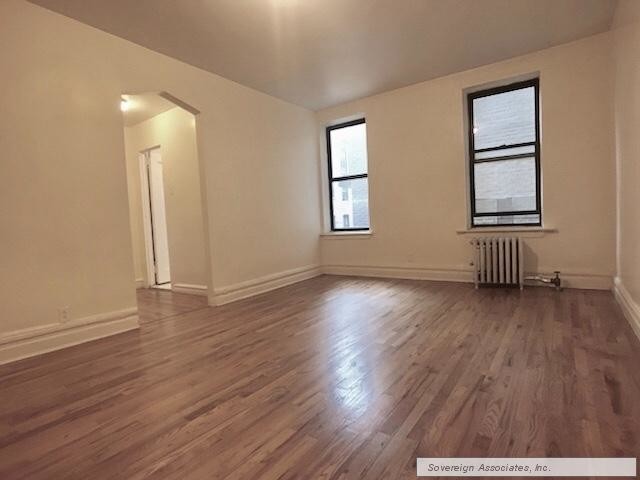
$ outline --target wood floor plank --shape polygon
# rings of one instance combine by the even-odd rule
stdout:
[[[206,298],[155,290],[138,291],[141,329],[0,367],[0,478],[17,479],[215,479],[381,479],[414,478],[416,456],[640,456],[640,345],[609,292],[531,288],[523,290],[479,289],[463,284],[323,276],[252,298],[216,308],[206,306]]]

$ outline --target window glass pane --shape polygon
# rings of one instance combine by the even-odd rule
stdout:
[[[536,214],[532,214],[530,215],[506,215],[483,217],[475,217],[473,220],[473,225],[476,226],[505,225],[540,225],[540,215]]]
[[[332,178],[367,173],[366,123],[330,130],[331,159],[332,169]]]
[[[473,113],[474,149],[480,149],[504,145],[508,145],[535,141],[535,90],[533,86],[521,89],[474,99],[473,104]]]
[[[332,182],[333,220],[335,229],[348,228],[369,228],[368,187],[368,178],[358,179]]]
[[[500,157],[512,155],[528,154],[532,154],[535,152],[535,148],[534,144],[529,146],[519,147],[485,151],[475,154],[475,159],[478,160],[489,158]]]
[[[475,196],[476,213],[483,213],[536,210],[536,181],[535,158],[529,158],[479,163],[474,165]]]

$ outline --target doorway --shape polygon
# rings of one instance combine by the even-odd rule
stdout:
[[[154,147],[139,154],[141,172],[143,208],[143,215],[147,261],[147,270],[150,286],[171,289],[171,280],[165,199],[163,168],[162,156],[160,147]]]
[[[152,296],[165,295],[156,289],[164,289],[176,293],[206,296],[209,290],[209,263],[206,230],[206,202],[201,179],[202,167],[198,154],[197,135],[197,110],[165,92],[151,93],[123,94],[121,98],[123,117],[125,156],[127,175],[134,278],[138,289],[153,287]]]

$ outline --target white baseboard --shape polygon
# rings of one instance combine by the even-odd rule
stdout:
[[[421,267],[385,266],[326,265],[321,268],[324,274],[406,279],[472,283],[472,271],[463,267],[456,267],[441,269]],[[569,288],[611,290],[612,277],[608,275],[594,274],[570,273],[562,272],[561,276],[564,287]],[[546,274],[550,272],[540,272]]]
[[[209,295],[209,304],[215,306],[221,305],[260,294],[305,280],[315,277],[321,274],[320,267],[316,265],[312,265],[285,271],[270,275],[224,287],[214,289],[213,295]]]
[[[145,280],[142,278],[136,278],[135,281],[136,289],[146,288]]]
[[[437,269],[417,267],[376,266],[336,265],[324,265],[322,268],[322,273],[332,275],[358,276],[420,280],[443,281],[472,283],[472,275],[471,270],[466,270],[462,268],[457,269],[453,268],[449,269]]]
[[[76,345],[82,343],[139,328],[137,307],[99,314],[63,323],[58,323],[24,329],[8,333],[0,334],[0,364],[7,363]]]
[[[213,295],[209,295],[209,305],[221,305],[256,295],[317,276],[322,274],[407,279],[472,283],[471,270],[463,267],[447,268],[443,269],[419,267],[389,266],[327,265],[320,267],[315,265],[290,270],[221,288],[214,289]],[[572,288],[610,290],[612,283],[611,276],[600,274],[561,273],[564,287]]]
[[[208,290],[207,286],[203,285],[190,284],[172,283],[171,289],[173,292],[180,293],[195,295],[203,296],[207,296],[207,292]]]
[[[640,306],[634,300],[624,286],[622,280],[617,276],[614,281],[614,291],[615,297],[621,308],[625,316],[629,322],[637,337],[640,339]]]

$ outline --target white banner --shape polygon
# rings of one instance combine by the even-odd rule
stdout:
[[[525,477],[529,476],[540,477],[570,477],[574,476],[591,477],[603,476],[612,477],[636,477],[636,458],[417,458],[417,475],[428,477],[440,476],[475,477],[491,476],[496,477]]]

